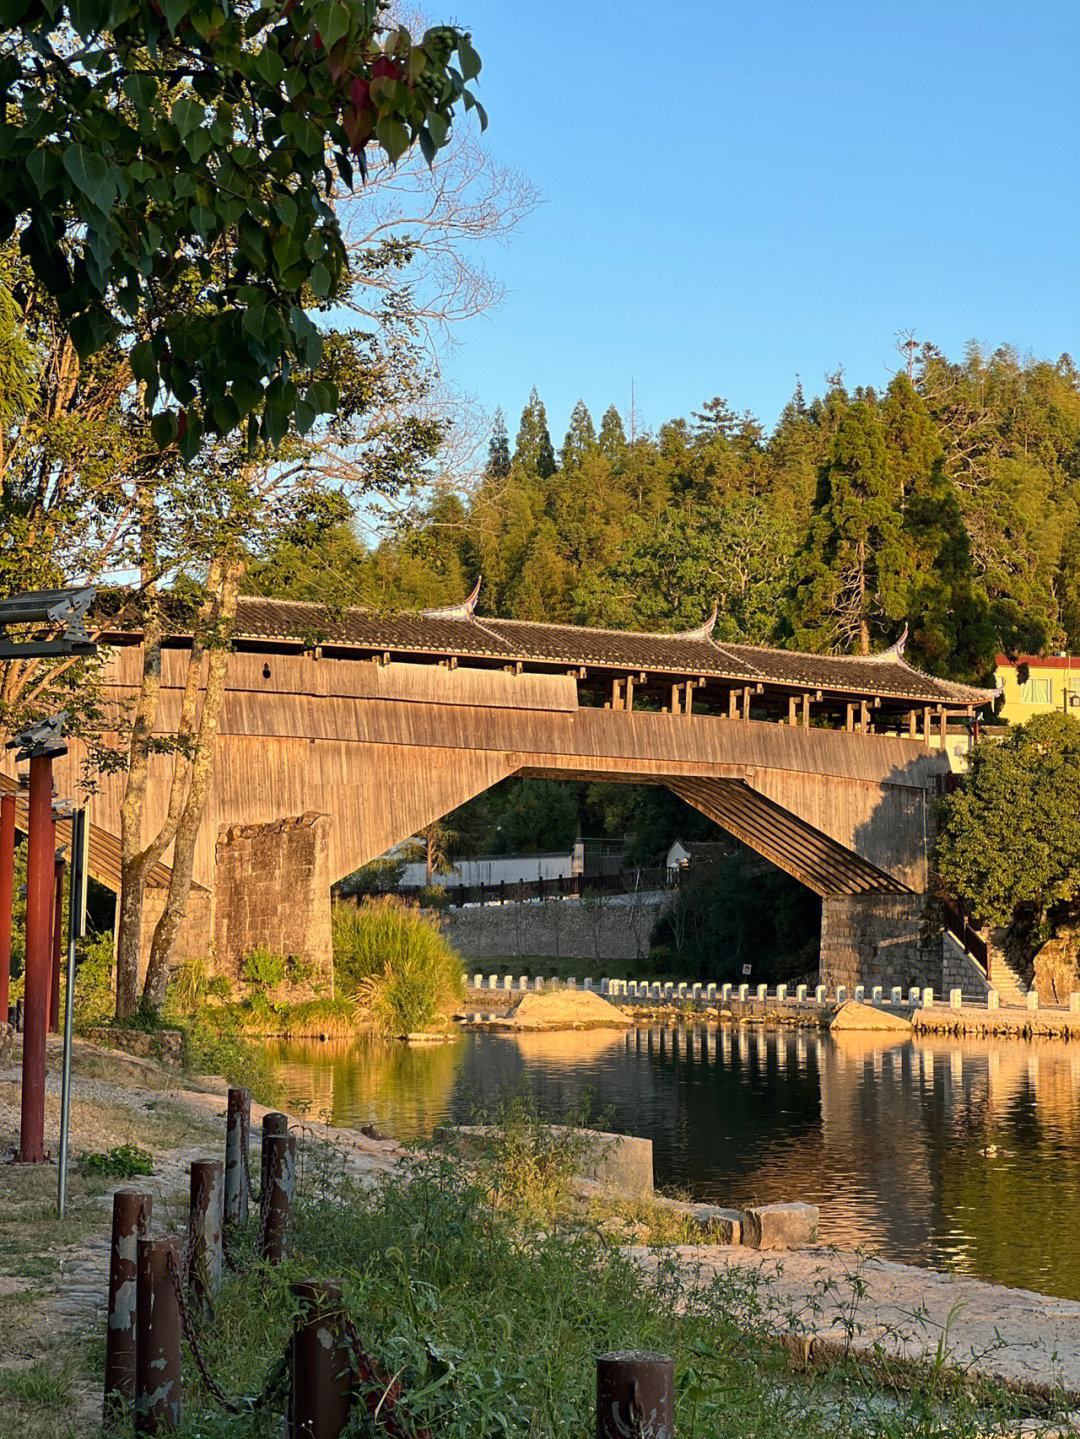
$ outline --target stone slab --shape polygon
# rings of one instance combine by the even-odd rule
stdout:
[[[898,1014],[854,1001],[847,1001],[839,1007],[829,1026],[831,1030],[842,1031],[911,1031],[911,1021]]]
[[[742,1241],[746,1246],[756,1249],[778,1249],[801,1248],[816,1244],[818,1236],[819,1214],[817,1206],[798,1202],[752,1206],[743,1212]]]

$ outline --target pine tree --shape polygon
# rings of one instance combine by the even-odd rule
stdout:
[[[889,472],[885,438],[880,418],[869,402],[858,400],[848,409],[833,440],[823,473],[807,540],[795,566],[796,586],[791,608],[795,640],[800,647],[818,650],[854,649],[868,655],[874,643],[893,638],[906,609],[905,558],[898,490]]]
[[[490,479],[500,480],[505,478],[510,474],[511,461],[508,438],[504,416],[501,408],[497,408],[494,416],[488,450],[488,460],[485,470],[485,476]]]
[[[556,469],[554,452],[547,423],[545,408],[535,387],[531,390],[528,403],[522,413],[513,460],[514,465],[544,480],[554,474]]]
[[[564,470],[578,470],[586,459],[597,452],[599,447],[593,422],[589,411],[583,400],[579,399],[573,409],[568,430],[564,439],[560,454],[560,467]]]
[[[600,452],[613,464],[621,461],[627,448],[627,442],[622,419],[616,407],[611,404],[603,415],[599,437]]]

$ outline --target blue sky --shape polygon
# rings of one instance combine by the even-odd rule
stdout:
[[[539,387],[557,446],[575,399],[583,396],[597,421],[609,402],[627,411],[633,381],[639,418],[654,426],[718,393],[772,425],[800,374],[809,395],[840,365],[850,383],[887,383],[898,330],[910,329],[958,357],[969,338],[1047,357],[1080,352],[1077,323],[1080,295],[1080,10],[1070,4],[928,3],[799,5],[773,0],[738,6],[674,0],[666,6],[587,0],[561,6],[503,0],[470,0],[467,9],[444,13],[430,0],[429,14],[470,27],[484,64],[479,93],[490,113],[490,144],[497,158],[524,171],[545,198],[510,245],[486,258],[509,292],[499,311],[466,324],[447,371],[490,409],[504,407],[512,437],[531,385]]]

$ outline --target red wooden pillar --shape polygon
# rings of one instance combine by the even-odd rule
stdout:
[[[49,1032],[58,1033],[60,1028],[60,985],[63,945],[63,923],[64,859],[57,854],[54,859],[54,909],[52,931],[52,945],[51,978],[49,1012]]]
[[[7,1022],[10,999],[9,995],[14,883],[15,817],[16,798],[14,794],[5,794],[0,799],[0,1023]]]
[[[47,1027],[49,1003],[55,847],[55,831],[52,815],[52,755],[30,757],[24,1018],[19,1162],[44,1163],[44,1113]]]

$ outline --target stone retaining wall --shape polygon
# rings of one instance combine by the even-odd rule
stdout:
[[[570,899],[466,907],[445,912],[445,937],[465,960],[527,956],[580,959],[599,965],[608,961],[635,961],[648,954],[652,930],[671,901],[667,895],[626,903],[626,897],[597,901]]]

